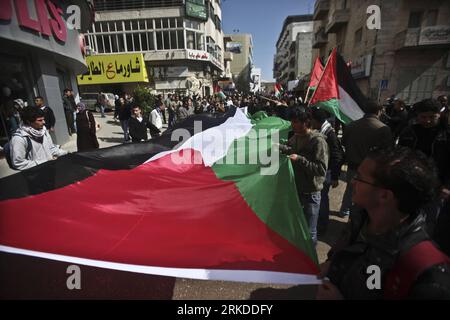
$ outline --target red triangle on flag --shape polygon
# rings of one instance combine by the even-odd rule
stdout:
[[[324,68],[321,61],[319,57],[318,56],[314,64],[311,74],[311,79],[309,85],[309,87],[316,87],[318,84],[323,72]]]
[[[316,89],[309,103],[313,105],[322,101],[327,101],[333,99],[340,99],[336,70],[337,52],[335,48],[329,58],[323,72]]]

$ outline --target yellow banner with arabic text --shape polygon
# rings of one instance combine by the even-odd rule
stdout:
[[[86,60],[88,68],[87,72],[77,77],[78,83],[79,85],[100,84],[123,83],[136,82],[149,82],[144,59],[142,52],[137,54],[98,55],[88,56]]]

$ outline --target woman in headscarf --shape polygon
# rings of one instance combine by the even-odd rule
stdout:
[[[93,115],[90,111],[86,109],[86,105],[81,102],[77,104],[78,111],[76,119],[77,131],[77,146],[78,152],[88,151],[99,148],[99,144],[96,136],[96,132],[97,126]]]

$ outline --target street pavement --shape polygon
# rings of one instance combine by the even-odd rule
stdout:
[[[176,279],[173,286],[169,286],[173,291],[169,292],[168,296],[172,295],[172,299],[194,300],[208,300],[215,299],[219,300],[266,299],[312,299],[315,295],[315,286],[296,286],[274,285],[217,281],[211,281],[184,279]],[[336,241],[343,229],[348,219],[338,217],[337,214],[345,187],[345,183],[341,180],[338,188],[330,190],[330,205],[331,209],[330,224],[326,234],[323,235],[319,234],[319,240],[317,246],[317,252],[320,263],[324,262],[331,245]],[[114,121],[112,113],[106,115],[106,118],[101,118],[99,114],[94,114],[96,121],[100,124],[100,128],[97,132],[98,140],[101,148],[106,148],[123,143],[124,137],[119,121]],[[5,158],[0,161],[0,177],[4,177],[15,173],[16,172],[8,168]],[[62,148],[70,152],[76,152],[76,135],[73,135],[68,143],[64,144]],[[156,283],[165,286],[165,282],[170,281],[167,277],[156,277]],[[148,276],[149,281],[155,282],[155,277]],[[161,297],[166,299],[168,293],[164,293],[165,295]]]

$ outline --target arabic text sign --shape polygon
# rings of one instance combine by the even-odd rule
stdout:
[[[149,82],[144,59],[142,54],[122,54],[120,55],[106,55],[88,56],[87,61],[88,71],[82,75],[77,76],[78,85],[97,84],[122,83],[135,82]]]

